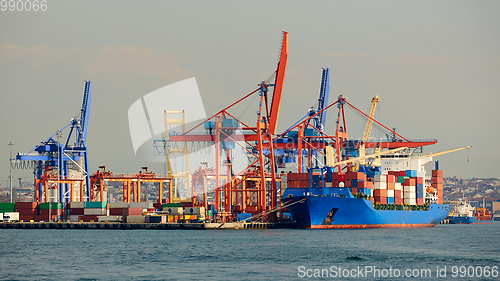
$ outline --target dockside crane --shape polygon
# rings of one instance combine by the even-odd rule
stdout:
[[[84,86],[82,106],[79,115],[71,119],[70,123],[42,142],[29,152],[22,154],[18,153],[12,165],[16,168],[30,168],[34,169],[35,187],[35,198],[38,202],[42,201],[42,194],[45,194],[45,202],[50,201],[48,191],[48,189],[57,189],[59,202],[69,202],[73,197],[73,187],[70,191],[67,184],[80,183],[80,195],[79,201],[83,201],[83,187],[81,183],[84,181],[86,185],[87,196],[87,200],[91,200],[90,191],[90,185],[88,163],[88,150],[86,145],[86,141],[90,110],[91,100],[91,81],[85,81]],[[71,127],[66,142],[60,140],[62,132],[69,127]],[[70,174],[77,175],[76,177],[68,178]],[[57,174],[53,173],[57,170]],[[51,185],[50,188],[46,185]]]

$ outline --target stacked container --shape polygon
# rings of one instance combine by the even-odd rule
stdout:
[[[20,213],[19,214],[19,219],[23,221],[27,221],[28,222],[34,220],[34,216],[38,215],[38,203],[36,202],[16,202],[15,205],[16,212]]]
[[[416,205],[416,180],[413,178],[408,178],[406,176],[403,182],[403,190],[404,204],[407,205]]]
[[[432,173],[432,182],[431,186],[435,189],[437,190],[438,198],[438,204],[443,204],[443,171],[441,170],[433,170]]]
[[[287,184],[288,188],[305,188],[309,187],[309,173],[288,173],[287,176]]]
[[[387,204],[395,204],[395,176],[391,175],[382,175],[386,178],[387,188]]]
[[[388,204],[387,196],[388,194],[387,182],[387,178],[386,175],[374,175],[374,187],[373,194],[374,202],[380,204]]]
[[[55,220],[56,216],[61,215],[62,213],[62,204],[60,203],[40,203],[38,207],[39,207],[38,215],[34,216],[34,220],[37,221],[48,221],[49,219],[49,208],[51,209],[50,212],[51,213],[50,218],[51,220]]]

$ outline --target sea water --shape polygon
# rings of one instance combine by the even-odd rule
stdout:
[[[499,280],[500,254],[500,221],[487,225],[438,225],[432,228],[328,230],[273,229],[269,230],[108,230],[0,229],[0,279],[5,280],[207,280],[279,280],[302,279],[326,280],[337,279],[360,280],[391,280],[402,279],[418,280],[447,279],[478,280]]]

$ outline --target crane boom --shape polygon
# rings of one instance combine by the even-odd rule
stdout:
[[[328,103],[329,91],[330,86],[329,85],[329,68],[324,68],[322,71],[322,76],[320,94],[318,107],[317,112],[321,111],[318,117],[320,124],[318,128],[323,131],[325,129],[326,115],[327,117],[326,110],[323,110]]]
[[[282,97],[282,94],[286,72],[288,57],[288,32],[283,31],[283,37],[280,54],[280,58],[276,72],[276,76],[274,89],[273,94],[269,119],[268,133],[272,135],[276,134],[278,119]]]
[[[408,147],[401,147],[394,149],[385,151],[359,157],[354,158],[342,161],[335,163],[332,164],[332,167],[346,164],[355,162],[363,159],[377,157],[383,155],[390,154],[403,150],[408,149]]]
[[[465,149],[469,149],[473,146],[465,146],[467,147],[463,147],[455,149],[444,151],[435,153],[431,153],[423,156],[431,157],[434,157],[450,153],[458,151]]]
[[[373,123],[373,119],[375,114],[376,106],[380,99],[377,94],[377,96],[372,97],[372,106],[369,117],[364,133],[362,140],[363,142],[367,142],[369,140]]]

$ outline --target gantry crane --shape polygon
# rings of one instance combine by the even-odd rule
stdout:
[[[362,139],[363,143],[368,142],[368,141],[370,138],[373,121],[377,104],[380,100],[379,96],[377,95],[372,98],[372,105],[370,113],[370,117],[367,122],[365,130]]]
[[[44,191],[41,179],[51,184],[51,189],[58,189],[59,202],[69,202],[73,197],[72,190],[69,189],[69,184],[74,181],[80,183],[84,181],[86,185],[87,195],[87,200],[91,200],[90,191],[90,183],[88,169],[88,152],[86,144],[87,131],[89,118],[91,99],[91,81],[84,81],[83,102],[79,115],[72,118],[71,122],[46,140],[42,142],[29,152],[24,154],[17,154],[13,166],[20,168],[33,168],[35,177],[35,187],[36,201],[41,201],[41,196]],[[66,142],[60,140],[62,131],[69,127],[71,127]],[[83,194],[83,185],[79,184],[80,191],[76,194]],[[67,178],[71,173],[74,177],[71,179]],[[45,194],[46,201],[49,196]],[[78,202],[84,199],[79,198]],[[53,174],[57,170],[57,175]]]

